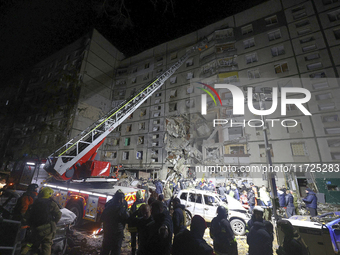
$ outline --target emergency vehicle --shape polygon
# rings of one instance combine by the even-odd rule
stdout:
[[[140,89],[137,93],[117,106],[87,128],[74,138],[69,141],[44,160],[34,159],[24,159],[16,163],[9,178],[8,186],[18,190],[25,190],[30,183],[37,183],[41,188],[42,185],[51,187],[55,191],[54,197],[62,206],[67,208],[77,215],[77,224],[83,218],[89,220],[95,221],[99,220],[101,212],[103,211],[105,203],[111,199],[119,188],[123,191],[129,207],[133,204],[136,199],[137,188],[118,187],[113,185],[117,180],[117,172],[111,173],[111,166],[109,162],[103,162],[95,160],[99,147],[103,144],[105,138],[127,118],[171,77],[189,57],[195,50],[201,50],[201,46],[208,47],[201,42],[190,48],[179,60],[145,87]],[[146,190],[142,190],[143,196]]]

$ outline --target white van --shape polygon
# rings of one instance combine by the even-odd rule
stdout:
[[[216,217],[216,211],[218,206],[224,206],[228,208],[229,219],[231,226],[233,230],[236,235],[244,235],[246,223],[250,220],[251,215],[242,206],[240,202],[233,198],[227,195],[227,199],[228,203],[224,202],[220,199],[218,194],[213,193],[209,191],[194,189],[186,189],[180,191],[177,195],[181,202],[192,215],[199,215],[203,217],[207,222],[211,222],[214,217]]]

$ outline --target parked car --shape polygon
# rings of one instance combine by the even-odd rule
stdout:
[[[203,217],[207,222],[211,222],[216,215],[216,211],[218,206],[224,206],[228,209],[229,219],[231,226],[233,230],[236,235],[244,235],[246,223],[250,220],[250,215],[247,210],[243,208],[240,202],[235,199],[231,197],[227,196],[228,203],[222,201],[219,197],[219,195],[208,191],[195,189],[186,189],[180,191],[177,195],[181,202],[192,215],[199,215]]]

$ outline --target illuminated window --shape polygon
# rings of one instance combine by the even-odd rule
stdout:
[[[280,64],[274,65],[275,73],[277,74],[285,72],[288,72],[289,71],[288,66],[288,64],[287,63],[284,63]]]
[[[308,155],[305,144],[303,143],[292,143],[290,144],[291,148],[292,154],[294,156],[306,156]]]

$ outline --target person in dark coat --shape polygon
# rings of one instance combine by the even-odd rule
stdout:
[[[307,196],[302,200],[305,202],[307,209],[312,217],[317,216],[317,198],[315,193],[309,188],[307,188],[306,191]]]
[[[279,206],[281,207],[285,207],[286,205],[285,197],[286,195],[286,190],[284,187],[280,189],[277,189],[277,193],[279,201]]]
[[[173,201],[173,207],[174,209],[172,217],[174,231],[174,235],[176,235],[180,232],[182,231],[186,228],[185,226],[186,222],[185,215],[185,205],[182,205],[179,198],[174,198]]]
[[[214,250],[216,254],[221,254],[236,255],[238,254],[237,247],[237,243],[232,229],[229,221],[228,220],[228,212],[226,208],[222,206],[218,206],[217,211],[217,216],[212,220],[210,230],[210,235],[213,241]]]
[[[285,200],[286,202],[286,210],[287,218],[289,218],[294,215],[295,215],[294,196],[293,198],[292,191],[290,190],[288,190],[287,193]]]
[[[284,236],[283,245],[279,247],[275,252],[279,255],[305,255],[309,254],[308,251],[307,247],[300,242],[299,243],[299,239],[295,239],[294,230],[292,225],[289,221],[285,220],[279,220],[277,223],[278,228],[283,232]]]
[[[251,187],[248,191],[247,196],[249,208],[250,213],[252,213],[253,209],[254,208],[256,203],[255,196],[254,192],[252,188]]]
[[[156,188],[155,192],[157,193],[157,198],[161,193],[162,195],[163,187],[161,181],[157,180],[156,182],[155,180],[155,186]]]
[[[160,255],[158,254],[166,255],[170,255],[172,237],[173,233],[173,226],[171,217],[168,211],[164,209],[163,203],[157,200],[151,204],[151,211],[153,222],[149,224],[149,235],[147,243],[145,247],[148,252],[147,255]]]
[[[101,216],[101,220],[103,223],[104,236],[103,241],[101,255],[108,255],[111,251],[111,255],[120,255],[121,251],[121,247],[124,236],[124,230],[128,217],[127,208],[127,204],[125,200],[125,196],[124,193],[117,191],[112,200],[107,203],[108,204],[105,208]]]
[[[153,219],[151,215],[151,207],[148,205],[144,204],[140,206],[139,212],[134,212],[133,217],[134,224],[137,226],[138,232],[138,248],[137,255],[147,255],[148,253],[147,246],[149,238],[149,234],[151,231],[151,227],[153,223]]]
[[[186,229],[182,232],[178,233],[175,237],[173,242],[172,255],[213,255],[213,249],[206,242],[203,238],[205,230],[207,227],[205,220],[199,215],[195,215],[192,219],[190,229],[190,231]]]

